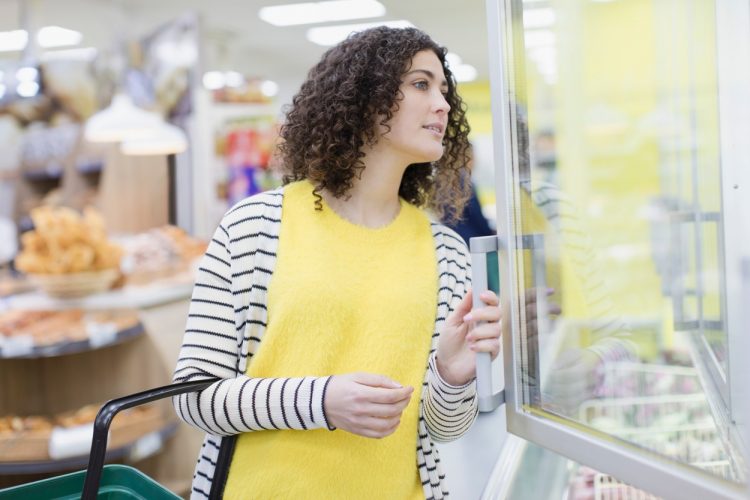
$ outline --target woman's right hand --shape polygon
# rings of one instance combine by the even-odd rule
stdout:
[[[415,388],[409,386],[405,387],[383,375],[358,372],[332,376],[329,381],[324,402],[325,413],[329,424],[335,427],[361,436],[373,438],[382,438],[394,433],[400,422],[401,414],[407,406]]]

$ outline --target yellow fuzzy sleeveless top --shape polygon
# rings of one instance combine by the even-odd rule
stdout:
[[[428,218],[422,211],[402,200],[399,214],[389,225],[375,230],[356,225],[341,218],[323,202],[323,211],[316,211],[312,185],[305,180],[285,187],[277,262],[268,290],[268,326],[256,355],[248,362],[248,377],[289,377],[334,375],[362,371],[381,374],[416,389],[395,433],[381,440],[362,437],[340,430],[271,430],[246,433],[239,437],[227,482],[225,499],[424,499],[418,473],[416,451],[419,396],[429,353],[437,303],[438,279],[434,244]]]

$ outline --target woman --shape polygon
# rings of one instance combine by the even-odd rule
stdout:
[[[468,253],[462,240],[445,226],[430,222],[422,207],[448,218],[460,212],[466,197],[459,179],[466,164],[468,124],[443,49],[418,30],[381,27],[358,33],[326,52],[294,98],[281,131],[280,151],[286,173],[284,188],[247,198],[226,213],[212,240],[197,277],[184,340],[174,377],[175,382],[215,376],[223,379],[199,393],[174,398],[175,409],[184,421],[207,431],[193,483],[193,498],[204,498],[224,487],[225,498],[443,498],[447,494],[434,442],[454,440],[467,431],[476,418],[475,352],[499,352],[500,308],[493,292],[481,292],[485,307],[472,310]],[[215,465],[232,456],[228,476],[223,478]]]

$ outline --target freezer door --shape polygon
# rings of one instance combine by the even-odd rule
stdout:
[[[749,255],[750,185],[746,168],[750,155],[750,9],[746,1],[719,0],[556,1],[487,0],[499,238],[507,244],[500,250],[500,286],[509,324],[503,347],[508,431],[656,495],[668,498],[745,498],[747,494],[746,404],[750,384],[747,304],[742,305],[742,261]]]

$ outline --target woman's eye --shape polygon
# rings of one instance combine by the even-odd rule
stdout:
[[[428,88],[428,83],[424,81],[417,81],[419,82],[415,82],[414,85],[415,87],[421,90],[424,90]]]

